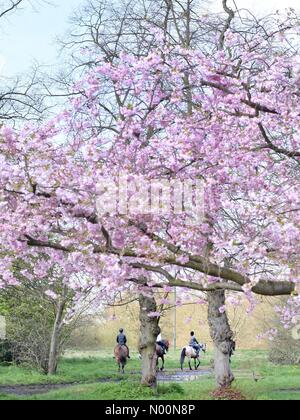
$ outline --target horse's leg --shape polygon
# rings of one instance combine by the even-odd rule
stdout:
[[[190,357],[188,362],[190,370],[192,370],[191,364],[191,360]]]
[[[183,372],[183,369],[185,357],[184,357],[182,361],[181,359],[181,369]]]
[[[201,364],[201,362],[200,358],[196,359],[198,360],[197,370],[200,366]]]
[[[120,374],[121,371],[121,364],[119,361],[118,364],[119,369],[118,370]]]

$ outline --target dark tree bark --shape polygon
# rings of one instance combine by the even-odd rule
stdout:
[[[231,369],[231,363],[230,358],[235,347],[235,343],[233,339],[233,335],[226,312],[221,313],[219,309],[225,305],[225,290],[219,290],[217,291],[208,292],[208,301],[209,305],[208,310],[208,318],[210,329],[211,337],[214,343],[214,367],[216,380],[218,387],[230,387],[234,380],[234,376]]]
[[[139,349],[142,359],[142,385],[154,388],[157,388],[157,367],[156,344],[157,336],[160,334],[159,321],[158,317],[149,317],[149,314],[157,311],[157,305],[154,297],[140,295],[139,299],[140,309],[140,334]]]

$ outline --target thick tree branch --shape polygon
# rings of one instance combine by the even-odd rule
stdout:
[[[241,103],[242,103],[248,106],[258,112],[270,113],[271,114],[278,115],[278,112],[274,109],[270,108],[266,106],[248,99],[241,99]],[[221,91],[230,95],[234,95],[234,92],[227,87],[221,84],[205,80],[201,80],[201,86],[205,87],[210,87]]]
[[[33,238],[29,235],[25,235],[26,242],[28,246],[32,247],[43,248],[47,248],[65,252],[69,253],[74,252],[74,248],[70,247],[65,247],[61,245],[58,243],[48,241],[44,241]]]
[[[209,262],[206,258],[199,256],[191,255],[178,249],[176,254],[167,256],[163,258],[163,264],[178,266],[184,268],[188,268],[206,275],[236,283],[240,288],[235,291],[240,291],[242,287],[252,283],[250,278],[230,268],[223,267],[217,264]],[[272,281],[261,279],[252,289],[253,292],[260,295],[269,296],[290,295],[295,293],[295,284],[287,281]],[[154,262],[153,255],[139,254],[130,249],[119,249],[114,247],[100,246],[94,246],[94,253],[111,254],[126,258],[132,258],[147,259]],[[38,240],[26,235],[27,245],[34,247],[43,247],[70,253],[77,250],[73,247],[66,247],[62,246],[58,243]],[[178,257],[184,255],[189,259],[186,263],[178,261]],[[189,287],[189,283],[185,281],[183,285],[179,282],[177,287]],[[174,246],[170,244],[168,246],[175,251]],[[165,245],[168,242],[164,241]]]
[[[206,292],[223,289],[224,290],[229,290],[239,292],[243,291],[242,287],[238,285],[230,283],[215,283],[211,285],[204,285],[200,283],[189,281],[185,281],[174,277],[166,270],[159,266],[153,266],[148,264],[138,263],[134,263],[130,265],[137,269],[143,269],[147,271],[159,274],[166,278],[168,280],[168,284],[166,286],[185,288],[189,288],[190,289],[199,291]],[[158,283],[158,287],[162,287],[164,286]]]

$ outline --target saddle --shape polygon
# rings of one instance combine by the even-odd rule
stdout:
[[[126,357],[129,353],[128,348],[126,345],[123,345],[117,344],[114,351],[115,353],[115,355],[120,352],[122,351],[126,353]]]
[[[196,349],[194,349],[194,347],[190,345],[187,345],[186,347],[186,351],[190,353],[191,355],[195,356],[199,355],[200,351],[196,351]]]

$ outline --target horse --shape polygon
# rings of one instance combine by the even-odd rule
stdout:
[[[201,352],[205,353],[207,348],[206,344],[200,344],[200,352],[197,354],[196,350],[193,347],[189,346],[183,348],[181,354],[180,362],[181,366],[181,370],[183,370],[183,366],[185,358],[186,357],[188,358],[188,362],[190,370],[192,370],[191,363],[191,359],[194,359],[195,367],[196,371],[199,367],[201,363],[200,358],[200,354]],[[197,363],[198,360],[198,365]]]
[[[127,359],[129,355],[129,351],[127,347],[128,346],[125,346],[117,345],[114,350],[114,355],[117,363],[119,367],[119,372],[125,373],[125,366],[127,362]]]
[[[162,372],[164,369],[165,362],[165,358],[164,349],[158,344],[160,343],[156,343],[156,347],[157,363],[157,368],[159,371],[159,358],[163,359],[162,360],[162,366],[160,369]],[[169,341],[167,340],[162,340],[161,342],[165,345],[166,349],[167,353],[168,352],[170,345]]]

